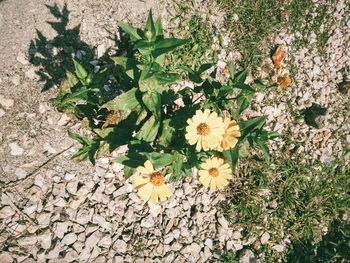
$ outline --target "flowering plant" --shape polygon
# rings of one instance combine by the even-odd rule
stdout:
[[[168,55],[178,47],[188,43],[187,39],[165,38],[160,17],[155,22],[150,11],[144,30],[120,22],[119,26],[129,37],[132,52],[123,57],[111,57],[115,65],[107,66],[96,73],[89,72],[74,59],[75,73],[67,73],[67,80],[63,82],[56,98],[52,100],[59,110],[74,115],[81,120],[94,136],[90,138],[69,132],[69,136],[79,141],[83,146],[73,157],[82,160],[89,158],[92,163],[100,156],[107,155],[122,145],[128,145],[128,154],[112,160],[124,164],[124,175],[126,179],[133,175],[133,181],[142,199],[154,202],[165,199],[171,195],[171,189],[165,185],[164,174],[170,174],[172,178],[192,175],[194,167],[198,169],[199,181],[213,190],[227,185],[237,165],[239,157],[247,155],[246,149],[251,146],[259,147],[268,159],[268,149],[264,142],[278,135],[264,130],[265,116],[258,117],[248,120],[242,120],[241,113],[248,108],[256,88],[245,84],[247,70],[236,73],[230,65],[230,80],[224,85],[216,80],[216,69],[203,80],[203,73],[215,65],[205,64],[198,70],[185,65],[175,71],[170,71],[175,64]],[[182,80],[190,80],[195,83],[194,88],[183,86],[177,92],[171,87]],[[114,75],[115,82],[109,83],[108,75]],[[104,94],[106,83],[111,94]]]

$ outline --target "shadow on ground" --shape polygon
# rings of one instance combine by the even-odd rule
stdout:
[[[73,72],[74,66],[72,59],[74,57],[83,58],[85,64],[94,58],[95,49],[81,40],[79,35],[80,31],[80,25],[68,30],[67,26],[69,21],[69,13],[66,3],[61,11],[55,3],[55,5],[47,7],[55,18],[59,20],[58,22],[54,22],[48,21],[47,23],[56,31],[57,36],[50,40],[49,40],[43,35],[41,31],[37,30],[37,38],[31,41],[29,48],[29,61],[34,65],[40,68],[36,73],[40,78],[40,80],[45,82],[42,92],[48,90],[54,86],[59,84],[65,77],[65,71],[67,70]]]
[[[300,263],[345,263],[350,262],[350,223],[345,221],[333,221],[331,225],[328,233],[324,236],[320,242],[316,244],[312,244],[311,240],[303,240],[299,242],[293,242],[293,251],[289,254],[287,262]]]
[[[62,80],[66,78],[66,71],[74,72],[74,67],[73,58],[77,59],[85,68],[92,71],[93,67],[89,62],[96,59],[96,52],[97,48],[89,45],[80,39],[80,24],[72,29],[67,28],[69,23],[69,12],[66,3],[61,10],[56,4],[52,6],[46,5],[50,12],[58,21],[55,22],[51,21],[46,22],[56,31],[57,36],[52,39],[45,37],[41,31],[37,30],[37,37],[33,40],[31,42],[28,50],[30,63],[39,68],[36,73],[45,84],[42,91],[46,91],[55,86],[59,85]],[[110,37],[115,43],[115,55],[119,55],[123,52],[129,54],[130,50],[129,45],[129,40],[121,33],[119,39],[115,33],[110,32]],[[108,58],[109,48],[100,59],[99,57],[99,64],[109,63],[113,62]]]

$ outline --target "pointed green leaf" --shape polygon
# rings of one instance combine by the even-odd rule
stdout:
[[[157,79],[159,85],[172,84],[173,84],[180,80],[180,75],[175,73],[170,73],[158,72],[160,73],[155,73],[154,77]]]
[[[154,166],[155,169],[163,167],[170,165],[174,160],[175,162],[175,156],[169,153],[162,153],[152,152],[154,153],[147,154],[147,156]]]
[[[68,132],[68,136],[84,145],[88,145],[93,143],[93,140],[89,138],[82,136],[78,134],[73,133],[69,131]]]
[[[75,75],[68,71],[66,73],[68,83],[71,88],[75,86],[78,82],[78,80]]]
[[[245,121],[242,121],[238,123],[239,126],[242,134],[240,138],[240,140],[241,140],[245,139],[247,135],[253,131],[254,129],[263,127],[264,124],[266,120],[267,116],[260,116],[262,117],[257,117],[253,119]]]
[[[157,121],[154,115],[152,115],[144,124],[136,135],[136,138],[140,140],[143,140],[147,142],[153,142],[157,135],[160,124],[158,120]]]
[[[152,14],[152,10],[150,10],[148,16],[145,28],[145,34],[146,38],[150,41],[154,41],[155,40],[157,35],[156,34],[156,30],[153,19]]]
[[[126,74],[132,79],[135,79],[136,74],[138,71],[137,67],[138,63],[135,59],[131,58],[123,57],[112,57],[111,59],[118,65],[120,65],[124,69]]]
[[[124,170],[123,168],[124,174],[124,178],[127,179],[133,175],[136,171],[136,169],[128,166],[124,166]]]
[[[255,142],[263,152],[266,162],[268,163],[270,162],[270,158],[269,149],[261,140],[257,139],[256,141],[255,139]]]
[[[88,157],[92,164],[95,164],[95,157],[94,159],[95,154],[99,148],[100,142],[99,138],[93,139],[88,138],[69,132],[71,131],[68,131],[68,135],[82,144],[83,146],[78,152],[71,157],[71,159],[76,158],[80,160],[86,160]]]
[[[119,21],[118,26],[122,28],[124,32],[125,32],[130,36],[130,40],[133,41],[139,40],[142,39],[140,35],[139,34],[139,29],[131,26],[125,23]]]
[[[136,109],[140,104],[139,100],[137,99],[136,92],[138,91],[137,87],[132,89],[122,94],[110,101],[101,106],[111,110],[130,111],[132,111]]]
[[[171,119],[167,119],[163,121],[162,126],[162,132],[159,139],[159,144],[165,146],[163,147],[167,147],[171,144],[175,131],[175,129],[174,128],[170,126]]]
[[[142,95],[142,99],[145,105],[149,111],[151,111],[154,116],[158,119],[160,119],[161,113],[161,96],[158,92],[154,91],[149,91],[151,92],[147,92]]]
[[[153,57],[157,57],[165,53],[167,53],[178,47],[187,43],[188,41],[188,40],[172,38],[169,38],[161,40],[155,45],[155,49],[152,53]]]
[[[155,73],[160,72],[163,68],[157,63],[156,62],[152,62],[152,63],[146,65],[143,69],[141,73],[141,75],[140,79],[144,80],[145,79],[152,77]]]
[[[272,132],[268,132],[267,137],[268,135],[268,139],[272,139],[283,136],[284,135],[277,132],[271,131]]]
[[[178,176],[176,175],[181,175],[182,173],[183,163],[183,159],[181,155],[177,153],[174,157],[175,157],[175,161],[173,163],[173,175]]]
[[[83,68],[83,66],[74,59],[73,60],[75,68],[75,70],[77,77],[81,80],[85,80],[88,75],[87,71]]]
[[[243,112],[243,111],[249,107],[249,102],[246,98],[245,96],[238,96],[236,101],[237,103],[238,108],[238,112],[239,114]]]
[[[88,96],[89,93],[93,93],[99,90],[97,89],[93,89],[81,88],[81,89],[73,93],[69,93],[63,96],[62,100],[60,101],[63,103],[76,102],[80,100],[86,100]]]
[[[236,72],[236,70],[233,63],[231,62],[229,62],[228,65],[230,74],[230,78],[233,80],[234,80]]]
[[[156,34],[157,38],[158,36],[162,37],[163,35],[163,29],[161,19],[161,17],[157,17],[159,18],[157,19],[155,24]]]
[[[143,80],[141,78],[139,81],[139,88],[141,92],[146,92],[161,91],[161,89],[159,89],[159,85],[157,80],[154,78],[150,78],[146,79]]]
[[[246,79],[248,70],[248,68],[247,68],[242,71],[236,74],[235,78],[234,79],[234,83],[244,83]]]
[[[247,129],[259,127],[259,125],[263,124],[265,121],[267,117],[268,116],[261,116],[250,120],[244,121],[242,121],[238,123],[241,131],[243,131]]]
[[[223,151],[224,158],[228,161],[231,167],[231,168],[233,172],[236,168],[238,163],[239,155],[239,151],[238,144],[236,144],[236,146],[232,149],[227,150]]]
[[[135,44],[134,49],[140,50],[139,51],[143,56],[147,56],[151,55],[152,51],[154,50],[154,46],[155,46],[153,42],[150,42],[146,40],[140,40]]]

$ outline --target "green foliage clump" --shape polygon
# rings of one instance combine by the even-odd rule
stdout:
[[[197,53],[193,48],[196,44],[193,39],[165,38],[160,17],[155,22],[150,11],[144,30],[120,22],[119,26],[129,36],[129,43],[132,47],[132,52],[124,57],[111,57],[116,65],[106,66],[96,73],[87,70],[74,59],[75,73],[67,72],[67,78],[62,84],[56,98],[52,99],[58,110],[76,116],[94,135],[91,139],[70,132],[69,136],[79,141],[84,146],[72,157],[81,160],[89,159],[93,164],[96,158],[109,154],[121,145],[128,145],[127,155],[112,160],[124,164],[124,172],[126,179],[135,172],[135,168],[150,160],[155,168],[166,167],[166,172],[177,178],[182,175],[192,175],[191,168],[198,167],[202,161],[213,155],[224,158],[234,170],[238,161],[241,146],[248,147],[252,146],[262,149],[265,156],[269,158],[268,149],[265,142],[279,134],[262,130],[267,117],[262,116],[249,120],[242,120],[241,113],[248,108],[257,87],[264,89],[262,85],[252,86],[245,84],[247,70],[236,72],[231,66],[231,77],[227,84],[222,84],[215,79],[216,69],[204,80],[202,73],[214,65],[209,63],[197,66],[174,63],[173,59],[180,59],[172,52],[191,43],[190,55]],[[237,145],[233,148],[220,152],[214,150],[197,152],[193,145],[189,145],[185,138],[187,120],[193,116],[197,110],[208,109],[222,117],[228,115],[238,121],[241,134]],[[194,88],[182,87],[176,92],[170,87],[182,80],[192,80],[195,84]],[[115,79],[114,83],[110,84],[109,77],[112,73]],[[111,91],[109,95],[104,95],[108,83],[107,89]],[[184,102],[181,107],[174,101],[180,101]]]
[[[344,257],[350,259],[348,251],[350,247],[349,232],[346,228],[350,223],[342,217],[349,215],[350,195],[349,189],[350,183],[349,168],[343,167],[334,168],[320,164],[318,169],[314,166],[300,165],[300,157],[293,160],[286,160],[275,162],[273,166],[257,164],[246,168],[237,175],[238,179],[228,201],[222,206],[230,219],[233,210],[237,213],[235,222],[241,225],[244,229],[243,233],[244,238],[255,237],[257,240],[251,248],[258,254],[264,254],[264,262],[275,262],[279,259],[283,262],[344,262],[335,260]],[[260,244],[260,238],[265,231],[271,236],[266,244]],[[285,244],[286,248],[282,253],[276,251],[272,247],[279,244]],[[327,258],[334,260],[323,261]]]

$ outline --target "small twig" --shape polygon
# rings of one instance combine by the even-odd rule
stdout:
[[[72,144],[72,145],[58,153],[54,155],[47,160],[39,166],[36,168],[31,172],[25,176],[25,178],[17,180],[13,182],[7,184],[5,188],[10,187],[16,186],[21,183],[21,182],[26,180],[37,173],[40,169],[44,167],[53,160],[57,157],[62,154],[66,151],[73,147],[74,144]]]

